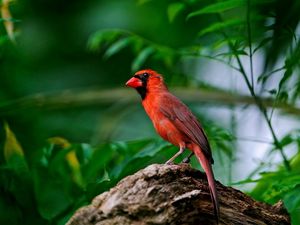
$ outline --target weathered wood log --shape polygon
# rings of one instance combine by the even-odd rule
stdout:
[[[95,197],[91,205],[85,206],[78,210],[69,221],[67,225],[130,225],[134,224],[151,225],[175,224],[204,225],[216,224],[213,208],[208,188],[205,174],[192,168],[188,164],[172,165],[161,165],[155,164],[139,171],[133,175],[126,177],[122,180],[113,188],[109,191]],[[234,225],[242,225],[255,224],[262,225],[266,224],[271,225],[286,225],[290,224],[289,216],[281,201],[273,206],[263,203],[255,201],[245,194],[233,188],[224,186],[217,181],[217,190],[219,194],[221,218],[219,224]]]

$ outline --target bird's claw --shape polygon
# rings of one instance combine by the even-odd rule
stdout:
[[[183,163],[189,163],[190,162],[190,158],[188,157],[187,157],[183,159],[182,162]]]
[[[169,160],[164,164],[169,165],[173,165],[174,163],[174,162]]]

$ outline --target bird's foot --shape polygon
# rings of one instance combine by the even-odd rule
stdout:
[[[169,160],[164,164],[169,165],[174,165],[174,164],[173,160]]]
[[[190,163],[190,160],[194,153],[192,151],[188,156],[183,159],[181,163]]]
[[[187,157],[185,158],[180,162],[183,163],[189,163],[190,161],[190,159],[191,158]]]

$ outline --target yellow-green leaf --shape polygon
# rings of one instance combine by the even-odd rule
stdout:
[[[13,43],[15,43],[14,26],[14,24],[12,20],[12,16],[9,7],[9,3],[10,5],[11,0],[4,0],[2,1],[1,10],[1,16],[4,20],[4,26],[8,35],[8,36]]]
[[[72,148],[73,149],[69,149],[69,151],[66,155],[65,158],[72,172],[72,177],[75,183],[76,183],[80,186],[83,186],[83,181],[81,172],[80,163],[77,157],[75,150]],[[61,137],[52,137],[48,139],[48,142],[51,142],[50,143],[60,147],[63,149],[69,148],[71,147],[71,143],[66,139]]]
[[[48,138],[48,142],[55,145],[60,146],[62,148],[67,148],[71,146],[70,142],[64,138],[60,137],[50,137],[52,138]]]
[[[6,138],[4,146],[4,157],[6,161],[7,162],[9,162],[12,158],[16,157],[15,156],[24,158],[24,153],[22,148],[15,135],[10,128],[7,122],[5,122],[4,125],[5,132],[6,134]]]

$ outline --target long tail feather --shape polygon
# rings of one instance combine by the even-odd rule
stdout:
[[[214,208],[214,212],[218,223],[220,215],[219,211],[219,203],[216,188],[214,176],[212,168],[211,163],[205,156],[202,152],[199,146],[195,146],[193,150],[196,156],[205,172],[207,177],[210,193],[212,200]]]

